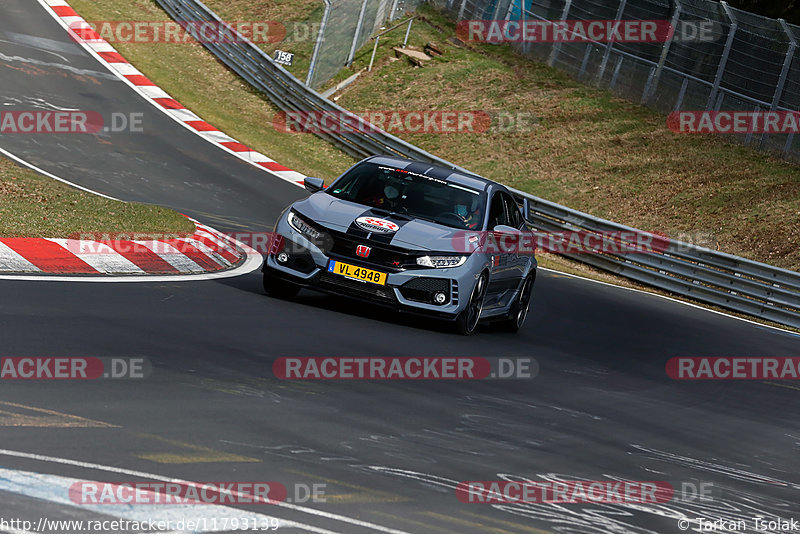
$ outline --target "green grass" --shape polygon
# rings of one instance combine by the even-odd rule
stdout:
[[[193,233],[194,225],[190,220],[173,210],[157,206],[111,200],[72,187],[21,167],[8,159],[0,157],[0,237],[37,237],[62,238],[81,233],[118,233],[156,235]]]

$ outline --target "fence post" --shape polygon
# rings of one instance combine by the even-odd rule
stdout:
[[[510,20],[511,15],[513,10],[513,7],[515,3],[515,0],[510,0],[508,6],[508,7],[504,20]]]
[[[352,42],[349,54],[346,62],[346,66],[350,66],[354,59],[354,55],[356,50],[358,39],[360,35],[365,14],[367,6],[368,0],[363,0],[357,23]]]
[[[521,0],[521,27],[524,28],[526,27],[527,15],[527,10],[526,8],[527,0]],[[526,54],[529,50],[530,44],[527,40],[523,39],[522,48],[523,54]],[[523,34],[524,36],[524,29]]]
[[[553,66],[556,59],[560,50],[561,44],[560,42],[555,42],[548,61],[548,65]],[[572,0],[566,0],[560,19],[562,21],[566,20],[570,9]]]
[[[307,76],[306,83],[307,86],[312,87],[312,78],[318,61],[322,41],[323,41],[328,19],[332,8],[331,0],[324,0],[325,8],[317,38],[312,55]]]
[[[613,40],[610,39],[606,46],[606,48],[596,78],[598,83],[601,81],[605,71],[613,46]],[[615,18],[615,26],[619,23],[623,14],[627,1],[628,0],[621,0]],[[587,44],[587,46],[591,46],[591,44]]]
[[[646,89],[642,97],[641,103],[644,104],[649,101],[656,92],[665,63],[674,38],[675,31],[680,20],[680,15],[682,10],[682,6],[678,0],[674,0],[676,7],[670,22],[672,32],[668,39],[666,40],[662,49],[658,64],[652,78],[647,83]]]
[[[392,3],[391,11],[389,17],[389,22],[394,21],[397,10],[399,0],[394,0]]]
[[[497,20],[498,18],[499,12],[500,10],[501,0],[496,0],[495,7],[494,7],[491,19],[493,20]]]
[[[464,13],[466,6],[467,0],[462,0],[461,4],[457,18],[457,21],[461,21],[463,18]]]
[[[786,142],[784,146],[783,153],[783,157],[786,158],[791,151],[791,149],[793,142],[794,137],[794,133],[789,133],[791,134],[788,134]]]
[[[680,91],[673,108],[673,112],[677,112],[680,111],[688,86],[688,78],[684,76],[682,83]]]
[[[705,110],[710,111],[715,102],[722,78],[724,74],[729,55],[738,25],[738,23],[727,2],[723,0],[719,3],[721,3],[731,24],[725,46],[710,94]]]
[[[770,111],[775,111],[778,107],[783,94],[784,88],[797,46],[797,42],[788,25],[784,19],[778,19],[789,40],[789,44],[777,86],[770,107]],[[765,144],[768,134],[764,133],[761,137],[759,148],[763,148]]]
[[[623,61],[623,56],[619,55],[617,59],[615,67],[612,76],[609,86],[610,89],[613,89],[616,84]]]

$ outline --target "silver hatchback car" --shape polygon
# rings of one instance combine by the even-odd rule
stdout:
[[[479,176],[421,162],[385,156],[373,156],[354,165],[325,189],[320,178],[305,178],[305,188],[314,194],[289,206],[278,219],[272,244],[263,266],[264,288],[273,297],[292,298],[302,287],[382,304],[396,309],[452,320],[458,332],[470,336],[480,322],[498,322],[511,331],[518,332],[527,317],[537,266],[532,248],[520,245],[534,240],[514,198],[504,186]]]

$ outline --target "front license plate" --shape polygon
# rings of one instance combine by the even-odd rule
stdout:
[[[385,285],[387,277],[387,273],[385,273],[337,261],[331,260],[328,266],[328,271],[338,275],[353,279],[380,285]]]

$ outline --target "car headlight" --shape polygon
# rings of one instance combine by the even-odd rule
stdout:
[[[319,238],[322,233],[315,229],[307,222],[296,213],[290,210],[287,220],[290,226],[300,233],[309,238],[315,240]]]
[[[447,268],[458,267],[464,264],[467,260],[467,256],[424,256],[415,258],[417,265],[434,268]]]

